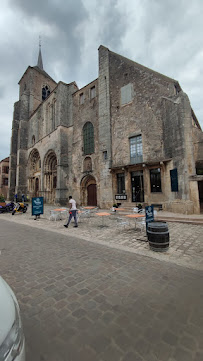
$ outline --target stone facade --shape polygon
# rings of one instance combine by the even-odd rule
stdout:
[[[110,51],[103,46],[99,46],[99,78],[79,90],[76,83],[66,84],[62,82],[57,83],[39,66],[28,68],[20,81],[20,97],[14,108],[14,113],[11,142],[9,195],[11,199],[14,193],[25,194],[29,196],[44,196],[45,201],[67,205],[69,194],[81,205],[97,205],[102,208],[110,207],[115,203],[120,203],[124,206],[132,207],[140,203],[144,205],[153,204],[166,210],[184,213],[201,213],[203,175],[201,174],[203,157],[202,147],[203,141],[202,131],[191,107],[188,97],[182,90],[178,82]]]
[[[7,198],[8,188],[9,169],[9,156],[1,161],[0,162],[0,195],[3,195],[5,199]]]

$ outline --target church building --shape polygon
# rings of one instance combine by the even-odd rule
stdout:
[[[37,66],[28,67],[19,82],[19,99],[14,105],[9,172],[9,200],[17,193],[19,197],[24,194],[30,198],[43,195],[45,202],[66,205],[70,194],[81,205],[97,206],[101,208],[110,208],[115,202],[125,207],[152,205],[164,210],[189,214],[200,213],[203,206],[203,133],[188,98],[177,81],[143,66],[111,51],[103,45],[98,48],[99,64],[98,78],[80,89],[75,82],[67,84],[61,81],[57,83],[44,71],[40,48]]]

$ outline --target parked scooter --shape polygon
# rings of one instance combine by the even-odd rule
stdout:
[[[12,212],[12,216],[13,215],[17,212],[18,213],[26,213],[28,206],[29,205],[22,202],[18,202]]]

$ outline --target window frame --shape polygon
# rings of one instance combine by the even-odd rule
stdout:
[[[44,86],[43,84],[42,91],[42,101],[45,101],[46,99],[50,94],[51,93],[50,88],[46,83]]]
[[[79,94],[79,104],[82,105],[84,104],[84,92],[83,92]]]
[[[96,96],[96,86],[95,85],[91,87],[90,90],[90,100],[94,99]]]
[[[94,153],[94,127],[92,123],[90,122],[86,122],[83,127],[83,153],[84,155],[88,155]]]
[[[133,84],[131,83],[129,83],[121,87],[120,92],[120,100],[121,106],[124,106],[129,104],[132,103],[133,99]]]
[[[123,172],[121,173],[117,173],[117,193],[120,194],[124,194],[126,193],[125,184],[125,173]]]
[[[8,178],[3,178],[2,183],[3,186],[8,186]]]
[[[143,161],[143,149],[142,140],[142,136],[143,135],[139,134],[138,135],[130,137],[129,139],[130,153],[130,163],[136,164],[144,162]]]

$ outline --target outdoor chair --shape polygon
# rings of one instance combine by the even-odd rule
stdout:
[[[82,209],[81,211],[77,213],[78,221],[84,219],[89,219],[91,215],[91,214],[90,210],[88,210]]]
[[[127,220],[120,217],[118,217],[117,220],[117,225],[122,228],[124,228],[124,229],[130,225],[130,222]]]
[[[146,218],[144,217],[140,218],[137,218],[136,221],[136,230],[138,227],[141,231],[145,231],[146,229]]]
[[[50,214],[49,220],[52,221],[57,221],[62,219],[61,214],[62,213],[52,210],[51,209]]]

